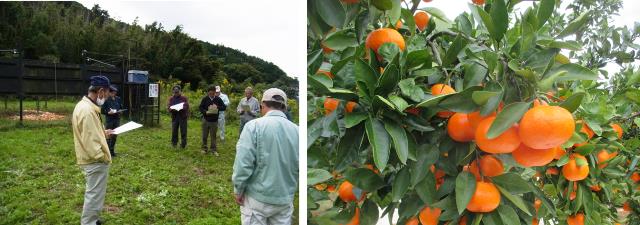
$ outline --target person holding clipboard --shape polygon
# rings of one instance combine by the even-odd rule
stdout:
[[[105,125],[106,129],[114,129],[120,126],[120,116],[124,110],[122,108],[122,103],[121,99],[117,95],[118,90],[115,85],[110,85],[110,92],[109,96],[104,103],[101,108],[101,113],[105,115],[106,119]],[[113,134],[108,140],[107,138],[107,143],[112,157],[116,157],[115,147],[117,135]]]
[[[216,94],[216,90],[214,86],[209,86],[207,96],[203,97],[200,104],[199,109],[203,116],[202,121],[202,148],[204,153],[210,152],[216,156],[218,156],[216,141],[216,134],[218,126],[218,119],[220,112],[226,110],[226,106],[221,98]],[[210,147],[211,148],[207,149],[207,140],[210,135],[211,141]]]
[[[180,131],[181,143],[181,147],[183,150],[186,146],[187,136],[187,123],[189,112],[189,107],[188,100],[185,96],[181,95],[181,90],[180,86],[176,85],[173,89],[173,95],[168,101],[168,109],[171,114],[172,124],[172,137],[171,141],[174,148],[176,148],[178,141],[178,130]]]
[[[250,86],[245,89],[245,97],[241,99],[237,107],[237,111],[240,116],[240,124],[239,133],[242,133],[244,126],[247,122],[257,118],[260,112],[260,104],[256,98],[252,96],[253,94],[253,90]]]

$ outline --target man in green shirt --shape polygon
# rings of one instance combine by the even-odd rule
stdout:
[[[234,164],[232,178],[236,200],[241,209],[241,219],[243,225],[263,224],[291,224],[291,218],[293,211],[293,202],[294,194],[297,190],[299,153],[298,138],[298,126],[287,119],[284,112],[287,106],[287,95],[281,90],[274,87],[264,92],[261,103],[261,111],[263,117],[249,121],[244,126],[236,147],[236,156]]]

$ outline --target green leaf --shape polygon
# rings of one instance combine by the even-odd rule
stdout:
[[[411,182],[412,186],[417,185],[425,176],[431,170],[427,169],[436,162],[439,157],[439,152],[437,148],[431,147],[423,148],[424,144],[422,147],[417,150],[417,158],[416,162],[412,166],[411,178]]]
[[[541,28],[552,14],[554,10],[555,2],[555,0],[541,0],[538,8],[537,15],[538,22],[537,27],[538,29]]]
[[[582,50],[582,46],[579,42],[575,41],[566,41],[546,40],[538,40],[536,43],[543,46],[550,48],[555,48],[566,49],[576,51]]]
[[[588,20],[589,16],[587,16],[591,14],[591,11],[588,11],[584,12],[572,21],[566,26],[564,30],[563,30],[557,35],[555,39],[562,39],[562,38],[573,34],[580,30],[586,23]]]
[[[425,91],[415,84],[415,79],[413,78],[408,78],[399,81],[398,85],[400,88],[402,95],[409,98],[415,102],[419,102],[424,100],[426,97]]]
[[[398,112],[404,112],[405,109],[409,107],[409,105],[402,97],[395,95],[391,95],[390,94],[389,99],[395,106]]]
[[[495,26],[490,15],[480,7],[478,6],[473,7],[475,8],[478,14],[481,18],[485,27],[486,27],[488,32],[489,32],[490,36],[495,40],[499,39],[497,37],[498,35],[495,30],[496,30]]]
[[[401,8],[402,10],[401,1],[399,0],[391,0],[392,4],[392,7],[390,11],[389,9],[388,15],[389,21],[395,28],[395,23],[400,19],[401,15]]]
[[[365,122],[365,127],[368,139],[372,147],[373,153],[373,157],[376,167],[382,172],[386,168],[389,157],[390,143],[389,136],[384,127],[382,123],[378,120],[371,117]]]
[[[484,67],[477,63],[471,62],[472,63],[468,63],[464,64],[464,88],[468,88],[473,86],[477,86],[481,85],[487,74],[487,68]],[[481,105],[483,104],[478,104]]]
[[[499,176],[491,177],[494,184],[503,188],[513,194],[520,194],[527,193],[532,191],[530,185],[521,177],[517,174],[513,173],[505,173]]]
[[[402,8],[401,11],[402,17],[404,21],[404,25],[408,27],[411,32],[412,35],[414,35],[416,31],[416,26],[414,18],[412,13],[410,10]]]
[[[455,186],[455,196],[457,209],[459,214],[463,213],[472,197],[475,192],[476,187],[476,183],[475,176],[468,172],[462,172],[457,175]]]
[[[587,155],[594,151],[596,147],[595,145],[591,144],[586,144],[576,148],[574,151],[575,153],[579,153],[581,155]]]
[[[392,202],[396,202],[402,198],[408,189],[409,187],[410,180],[409,167],[404,167],[396,174],[394,182],[392,188]]]
[[[316,94],[324,94],[329,92],[329,89],[325,84],[318,80],[317,79],[315,76],[307,76],[308,85],[310,86],[312,90],[314,90]]]
[[[511,127],[515,123],[520,120],[524,113],[529,109],[530,103],[520,102],[515,102],[508,105],[499,113],[489,129],[487,134],[487,138],[492,139],[497,137],[501,135],[505,131]]]
[[[374,201],[367,199],[362,206],[361,210],[360,211],[360,219],[361,223],[359,224],[371,224],[369,225],[377,224],[379,216],[379,208],[377,204]]]
[[[332,174],[327,171],[322,169],[310,168],[308,168],[307,173],[307,185],[309,186],[324,182],[332,178]]]
[[[426,49],[423,49],[419,50],[410,52],[407,56],[406,63],[406,67],[409,69],[416,68],[428,63],[431,63],[431,57],[430,53],[431,52]]]
[[[340,1],[341,0],[333,0],[319,1],[315,1],[315,6],[319,15],[327,24],[337,28],[342,28],[346,18],[346,14],[344,9]]]
[[[552,89],[553,84],[556,80],[558,78],[567,74],[567,71],[559,71],[547,77],[546,77],[538,83],[538,88],[542,91],[548,91]]]
[[[391,64],[390,66],[387,66],[387,68],[381,76],[378,82],[377,86],[375,90],[375,93],[379,95],[386,95],[390,93],[397,86],[400,79],[400,75],[398,70],[395,64]]]
[[[322,56],[322,49],[318,49],[318,50],[312,52],[307,55],[307,60],[308,74],[315,74],[318,70],[322,64],[323,57]]]
[[[367,28],[371,20],[370,16],[369,15],[370,10],[362,10],[364,11],[360,12],[356,18],[355,23],[356,38],[359,43],[363,41],[366,36]]]
[[[575,158],[576,164],[576,165],[580,167],[580,166],[584,166],[589,164],[588,163],[585,159],[581,158]]]
[[[382,44],[378,49],[378,55],[382,56],[382,58],[388,62],[391,62],[395,56],[396,57],[401,51],[398,45],[397,45],[394,43],[389,42]]]
[[[371,0],[371,4],[372,4],[378,9],[383,11],[392,9],[393,7],[393,5],[392,0]]]
[[[433,107],[439,104],[441,101],[450,96],[454,94],[444,94],[446,95],[441,95],[433,97],[433,96],[430,98],[416,105],[416,107],[421,107],[426,108]]]
[[[357,169],[348,170],[344,173],[345,179],[351,183],[356,187],[366,192],[371,192],[375,191],[384,186],[384,182],[381,177],[369,169],[365,168],[355,168]]]
[[[546,73],[551,74],[555,73],[559,71],[567,71],[566,75],[558,78],[557,80],[558,82],[562,81],[585,80],[598,80],[598,74],[578,64],[568,63],[569,64],[564,64],[555,68],[553,68]]]
[[[579,108],[580,105],[585,96],[585,93],[583,92],[579,92],[581,93],[575,93],[568,98],[563,102],[560,105],[560,107],[562,107],[566,109],[570,112],[572,113]]]
[[[478,86],[474,86],[466,89],[461,92],[455,93],[450,95],[439,103],[438,106],[455,112],[469,113],[477,110],[478,106],[473,102],[472,97],[473,93],[482,89],[482,87]]]
[[[531,214],[525,204],[523,200],[520,196],[514,195],[513,195],[506,190],[502,188],[499,186],[497,186],[498,190],[502,193],[502,197],[503,196],[513,203],[513,204],[524,212],[528,215],[531,216]]]
[[[354,33],[348,32],[351,30],[342,30],[335,32],[328,35],[324,42],[323,42],[325,46],[330,48],[334,50],[343,50],[349,47],[354,47],[358,46],[358,42],[357,41],[356,36]]]
[[[372,91],[375,89],[377,81],[377,73],[365,62],[361,60],[363,59],[356,59],[354,66],[354,72],[356,76],[356,80],[357,82],[361,82],[365,85],[364,89]],[[373,93],[366,93],[370,95]]]
[[[345,126],[346,128],[350,128],[355,126],[359,124],[368,118],[368,116],[366,113],[362,112],[353,112],[345,115]]]
[[[354,93],[350,90],[335,88],[328,88],[328,92],[330,96],[348,101],[353,101],[358,99],[358,95]]]
[[[428,12],[431,16],[443,21],[447,23],[451,23],[451,20],[448,19],[443,11],[438,8],[432,7],[426,7],[421,9],[419,9]]]
[[[418,195],[422,201],[429,205],[433,204],[437,200],[437,196],[436,183],[434,175],[431,172],[424,168],[421,168],[428,172],[425,178],[415,186],[415,189]]]
[[[490,98],[495,96],[499,94],[499,92],[485,91],[474,91],[472,95],[472,99],[476,105],[483,105],[487,103],[487,102]]]
[[[498,42],[502,39],[508,27],[509,21],[507,10],[504,0],[494,0],[491,6],[491,10],[490,12],[492,21],[495,29],[491,36]]]
[[[395,107],[395,105],[385,98],[379,95],[375,95],[374,100],[374,108],[377,107],[381,106],[381,104],[387,107],[392,110],[397,110]]]
[[[455,38],[446,52],[444,59],[442,61],[443,67],[447,67],[457,60],[458,59],[457,57],[460,52],[461,51],[466,47],[467,43],[466,39],[464,38],[459,34],[455,37]]]
[[[521,225],[520,220],[517,214],[513,208],[507,205],[503,204],[497,208],[497,210],[499,215],[502,220],[503,224],[514,225]]]
[[[403,129],[401,125],[395,122],[391,121],[385,120],[384,123],[385,128],[390,135],[392,139],[394,144],[394,148],[400,161],[404,164],[406,164],[409,149],[408,148],[408,141],[405,130]]]

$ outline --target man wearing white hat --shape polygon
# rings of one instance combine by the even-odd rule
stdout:
[[[218,124],[218,128],[220,131],[220,139],[224,144],[225,138],[225,110],[221,110],[219,111]],[[230,101],[227,95],[221,92],[221,87],[219,86],[215,86],[216,95],[221,98],[223,102],[226,107],[229,107]]]
[[[284,112],[287,108],[287,96],[281,89],[271,88],[264,92],[261,102],[261,112],[264,116],[247,122],[242,131],[236,147],[236,157],[234,162],[232,179],[236,201],[240,205],[242,225],[265,224],[287,225],[291,224],[294,194],[297,190],[299,153],[298,142],[298,126],[287,119]]]

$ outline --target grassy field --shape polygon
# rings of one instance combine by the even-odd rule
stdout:
[[[238,137],[238,123],[234,121],[227,121],[227,142],[218,146],[220,157],[201,154],[199,121],[195,119],[190,120],[188,126],[188,142],[186,150],[175,150],[170,145],[170,118],[163,114],[160,127],[142,128],[119,136],[116,148],[118,155],[111,164],[106,198],[102,218],[109,224],[239,224],[240,217],[239,208],[234,201],[231,181],[232,167],[235,154],[235,142]],[[44,122],[26,121],[23,126],[18,126],[16,121],[6,119],[14,111],[15,102],[11,102],[11,107],[6,110],[0,105],[0,172],[0,224],[77,224],[81,215],[85,182],[80,168],[76,165],[72,133],[68,118],[62,121]],[[55,103],[49,102],[47,111],[53,111],[70,116],[74,102]],[[24,108],[35,109],[35,103],[27,102]],[[295,203],[294,221],[297,225],[297,199]]]

